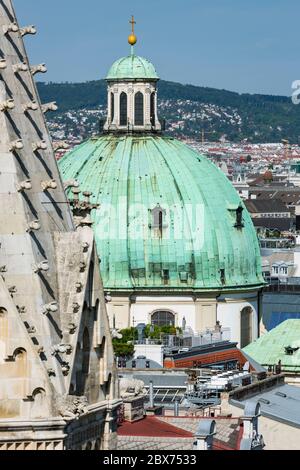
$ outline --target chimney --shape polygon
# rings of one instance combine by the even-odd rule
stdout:
[[[149,406],[150,408],[154,408],[154,396],[153,381],[150,381],[149,386]]]
[[[240,445],[240,450],[262,450],[265,445],[264,443],[263,436],[258,433],[258,419],[260,415],[260,406],[259,402],[248,400],[245,404],[244,412],[244,416],[242,417],[243,425],[243,436]]]
[[[174,416],[177,417],[179,416],[179,401],[177,400],[175,400],[174,405]]]
[[[214,420],[205,419],[201,420],[198,426],[197,430],[195,434],[196,441],[194,443],[194,450],[212,450],[213,446],[213,437],[216,433],[216,424],[215,420]]]

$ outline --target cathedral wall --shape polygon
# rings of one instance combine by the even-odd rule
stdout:
[[[18,421],[10,420],[0,421],[0,450],[102,450],[115,449],[117,445],[116,425],[117,409],[120,403],[116,400],[112,405],[110,411],[108,411],[105,403],[96,405],[88,409],[86,413],[77,416],[72,419],[69,418],[66,420],[61,417],[36,420]],[[12,434],[11,428],[12,424],[14,427],[14,434]]]

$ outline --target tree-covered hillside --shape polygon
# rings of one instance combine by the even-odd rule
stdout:
[[[216,140],[225,135],[228,140],[237,141],[247,139],[251,142],[277,142],[283,139],[288,139],[293,143],[299,143],[300,133],[300,107],[293,104],[290,98],[279,96],[240,94],[228,91],[164,81],[159,81],[159,97],[160,117],[167,119],[167,130],[177,136],[194,136],[198,138],[203,128],[207,131],[206,138],[211,141]],[[38,88],[43,102],[56,101],[59,107],[60,122],[63,122],[64,113],[71,111],[103,109],[106,105],[106,84],[104,80],[81,83],[38,83]],[[91,132],[92,128],[87,127],[83,134],[87,135]],[[49,119],[55,119],[54,114]]]

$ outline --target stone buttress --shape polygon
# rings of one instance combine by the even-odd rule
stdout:
[[[19,28],[11,0],[0,0],[0,449],[100,449],[114,446],[117,407],[116,388],[113,353],[102,284],[99,272],[99,263],[88,213],[91,209],[88,203],[84,206],[87,216],[77,217],[75,224],[59,174],[44,114],[57,108],[55,102],[41,105],[33,77],[36,73],[47,71],[44,64],[33,66],[29,64],[23,41],[23,35],[37,33],[34,26]]]

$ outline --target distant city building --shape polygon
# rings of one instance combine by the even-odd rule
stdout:
[[[236,177],[232,179],[232,183],[238,193],[243,200],[244,198],[244,200],[249,198],[249,185],[247,182],[245,175],[238,174],[237,177]]]
[[[263,299],[262,329],[270,330],[278,325],[285,320],[291,318],[296,318],[300,320],[300,243],[299,236],[291,238],[265,239],[260,240],[261,245],[262,263],[263,272],[268,285],[264,290]]]
[[[245,200],[245,204],[250,214],[257,232],[261,235],[272,232],[280,235],[281,232],[286,232],[291,230],[295,224],[294,211],[287,207],[287,205],[277,199],[251,199]]]

